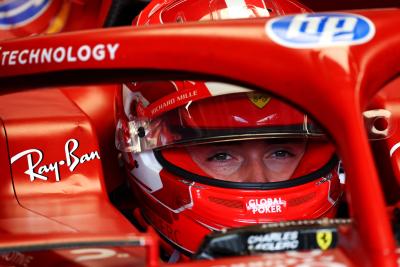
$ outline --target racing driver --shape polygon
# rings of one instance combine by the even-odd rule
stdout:
[[[143,227],[150,225],[161,235],[167,261],[174,262],[195,254],[205,235],[213,231],[254,224],[292,220],[312,219],[335,216],[342,189],[338,174],[338,160],[333,146],[325,135],[308,116],[279,100],[264,93],[233,85],[208,81],[153,81],[124,84],[117,99],[117,117],[116,146],[122,152],[130,186],[138,207],[133,213],[136,221]],[[242,1],[226,0],[196,1],[192,0],[174,1],[161,1],[155,0],[134,20],[137,25],[217,19],[255,17],[307,11],[305,7],[293,1]]]

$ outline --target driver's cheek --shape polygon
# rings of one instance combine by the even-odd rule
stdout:
[[[238,174],[240,171],[242,164],[239,162],[235,162],[233,163],[231,162],[227,164],[220,164],[222,165],[217,164],[213,166],[206,168],[208,169],[208,173],[217,178],[227,180],[232,180],[234,181],[238,179]]]
[[[285,181],[290,179],[296,167],[297,167],[298,161],[297,161],[290,159],[266,159],[264,162],[265,168],[269,182],[274,182]]]

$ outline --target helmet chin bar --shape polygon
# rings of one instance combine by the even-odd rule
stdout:
[[[299,185],[295,190],[291,187],[268,190],[247,190],[218,187],[200,182],[196,182],[187,177],[175,174],[159,162],[163,169],[159,171],[159,178],[163,188],[145,193],[142,185],[137,183],[137,179],[131,180],[135,195],[140,193],[143,200],[142,215],[150,225],[154,227],[162,238],[166,240],[171,246],[187,256],[194,255],[205,236],[211,232],[220,232],[226,228],[233,228],[248,225],[271,223],[282,220],[291,220],[313,218],[319,218],[323,216],[328,216],[328,212],[334,210],[340,195],[331,196],[337,202],[333,203],[326,198],[331,195],[331,190],[338,191],[331,188],[332,183],[339,184],[337,177],[331,180],[329,174],[337,170],[331,170],[338,164],[335,156],[331,167],[328,163],[328,172],[309,182]],[[313,205],[313,212],[307,215],[296,214],[300,206],[304,209]],[[139,169],[144,168],[149,164],[159,161],[156,156],[150,163],[146,160],[139,162]],[[167,188],[172,188],[180,196],[172,196]],[[179,209],[184,204],[189,204],[191,208]],[[153,183],[156,176],[148,177]],[[317,209],[314,202],[322,203]],[[133,176],[140,175],[134,171]],[[190,203],[182,200],[189,200],[190,196]],[[243,197],[236,198],[239,194]]]

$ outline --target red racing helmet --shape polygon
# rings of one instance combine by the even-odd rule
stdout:
[[[310,219],[334,216],[342,190],[338,174],[338,161],[333,147],[324,134],[306,115],[277,99],[242,87],[216,82],[184,81],[154,82],[125,83],[117,100],[117,117],[116,146],[122,152],[131,188],[140,208],[135,214],[136,219],[154,227],[167,243],[187,255],[191,255],[196,251],[205,235],[213,231],[252,224],[292,220]],[[294,13],[309,12],[307,8],[294,1],[272,0],[216,0],[204,1],[192,0],[170,1],[151,1],[134,21],[135,25],[157,24],[161,23],[272,16]]]
[[[116,142],[117,146],[123,153],[130,184],[140,207],[141,215],[147,223],[153,226],[167,241],[186,254],[194,254],[207,232],[253,224],[292,220],[311,219],[334,216],[342,190],[338,174],[338,161],[333,147],[321,130],[304,114],[275,98],[241,87],[215,82],[173,81],[159,82],[135,83],[124,85],[120,96]]]
[[[205,1],[187,0],[154,0],[134,19],[134,24],[138,26],[150,24],[161,24],[175,22],[182,23],[184,22],[229,19],[264,17],[310,12],[311,10],[295,0],[209,0]]]

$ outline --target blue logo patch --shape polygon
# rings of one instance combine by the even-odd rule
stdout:
[[[28,23],[38,17],[41,13],[45,11],[49,5],[50,0],[11,0],[4,3],[0,4],[0,29],[6,29],[22,25]]]
[[[375,33],[375,28],[373,23],[368,19],[360,15],[340,13],[322,13],[318,14],[304,14],[280,17],[273,19],[267,22],[266,29],[267,35],[274,41],[283,46],[294,48],[312,48],[333,46],[342,45],[352,45],[365,43],[372,39]]]

